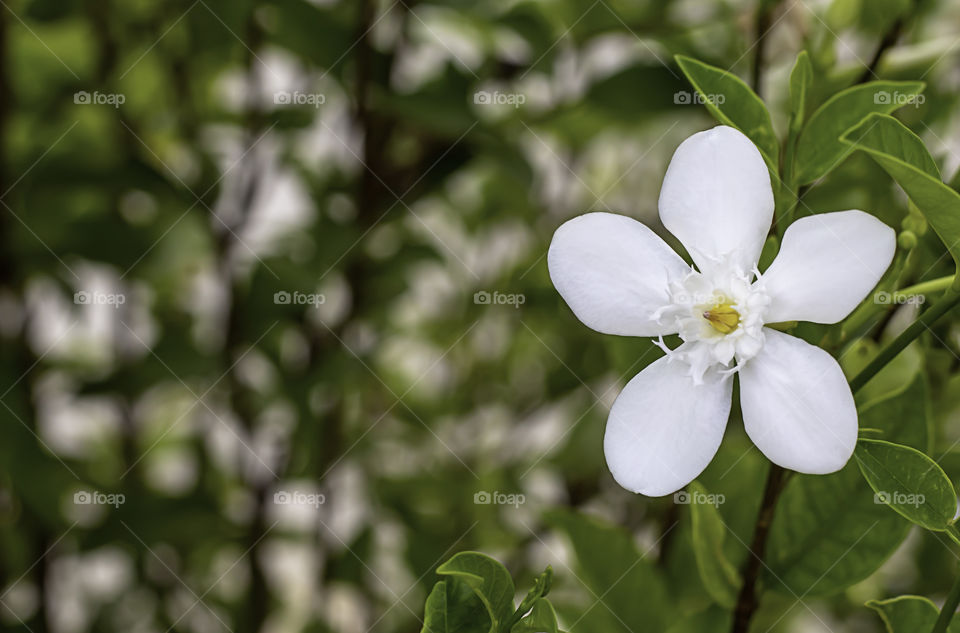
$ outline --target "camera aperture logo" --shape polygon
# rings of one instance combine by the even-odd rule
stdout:
[[[521,93],[507,93],[496,91],[492,92],[484,91],[479,91],[474,94],[474,104],[479,105],[506,105],[518,108],[526,102],[526,96]]]
[[[484,491],[479,491],[474,494],[474,503],[477,505],[511,505],[518,508],[521,505],[525,503],[525,495],[518,493],[504,493],[497,491],[492,492]]]
[[[325,495],[321,493],[306,493],[299,491],[289,491],[281,490],[274,493],[274,503],[278,505],[299,505],[310,506],[319,509],[319,506],[324,504],[326,500]]]
[[[874,494],[874,504],[909,506],[916,508],[925,503],[925,495],[918,493],[905,493],[897,491],[890,492],[884,491],[879,491]]]
[[[712,505],[716,508],[725,503],[725,495],[721,494],[707,494],[697,491],[691,492],[684,490],[674,493],[674,503],[680,505]]]
[[[125,495],[118,493],[103,493],[99,491],[90,491],[82,490],[74,493],[72,502],[76,505],[110,505],[116,508],[125,503]]]
[[[102,93],[96,90],[92,93],[85,91],[79,91],[74,94],[74,103],[80,105],[109,105],[118,108],[125,103],[126,99],[125,95],[120,93]]]
[[[483,290],[474,293],[474,304],[479,305],[511,305],[515,308],[518,308],[525,303],[525,295],[521,294],[508,294],[495,291],[493,293]]]
[[[318,293],[304,293],[297,291],[291,293],[287,291],[279,291],[274,294],[274,304],[279,305],[306,305],[318,308],[321,304],[325,303],[325,295]]]
[[[287,91],[274,92],[274,105],[285,105],[308,106],[318,108],[325,103],[325,95],[322,93],[306,93],[299,91],[291,92]]]
[[[107,305],[117,308],[125,303],[125,295],[120,293],[105,293],[86,291],[79,291],[74,294],[74,303],[77,305]]]

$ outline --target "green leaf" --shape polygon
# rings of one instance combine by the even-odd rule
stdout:
[[[510,633],[558,633],[558,626],[556,613],[551,603],[546,598],[539,598],[533,603],[531,612],[519,622],[511,628]]]
[[[577,630],[596,631],[630,631],[629,627],[643,621],[646,630],[663,631],[675,615],[661,575],[636,547],[630,534],[620,527],[607,524],[592,517],[570,512],[555,512],[548,515],[548,521],[567,535],[575,551],[579,567],[577,577],[594,596],[603,596],[602,600],[590,613],[591,623],[584,622]]]
[[[530,610],[533,605],[540,599],[548,595],[552,584],[553,572],[551,565],[544,570],[536,579],[534,586],[527,594],[517,609],[517,613],[523,614]]]
[[[811,115],[799,136],[795,152],[793,181],[798,185],[807,184],[825,175],[837,165],[853,150],[850,146],[840,140],[841,135],[872,113],[889,113],[904,105],[922,91],[925,85],[921,82],[906,82],[876,81],[851,87],[836,94],[828,100]]]
[[[853,127],[844,132],[843,139],[846,143],[854,145],[858,149],[883,153],[896,158],[936,179],[941,180],[940,170],[921,139],[893,116],[874,114],[866,118]]]
[[[808,90],[812,82],[813,71],[807,50],[802,50],[798,55],[790,75],[789,84],[791,111],[791,131],[798,132],[802,126],[805,115],[805,107]]]
[[[693,546],[697,567],[707,592],[714,601],[723,606],[733,608],[742,582],[736,568],[726,557],[723,550],[723,544],[727,529],[723,522],[717,507],[709,503],[699,503],[693,502],[690,507],[693,529]],[[693,499],[707,499],[707,490],[695,481],[688,487]]]
[[[779,591],[786,591],[777,576],[799,595],[810,588],[815,593],[830,593],[849,586],[873,573],[896,548],[910,529],[910,525],[883,506],[874,503],[874,492],[852,461],[837,473],[823,476],[793,475],[778,504],[771,530],[768,551],[774,573],[769,576],[770,586]],[[897,391],[863,405],[859,413],[861,433],[866,433],[868,429],[882,439],[925,449],[931,437],[927,385],[919,373],[910,384]]]
[[[468,584],[456,578],[452,578],[448,580],[437,582],[426,600],[424,623],[420,633],[487,633],[490,629],[490,620],[486,606]]]
[[[944,243],[956,263],[960,266],[960,195],[942,182],[935,164],[920,139],[901,123],[891,116],[874,114],[866,118],[858,125],[845,133],[842,140],[855,148],[867,152],[896,181],[922,213]]]
[[[868,577],[895,551],[910,529],[910,525],[880,504],[874,503],[874,493],[851,460],[841,471],[828,475],[793,475],[781,496],[775,512],[767,549],[769,572],[766,577],[767,586],[778,591],[796,595],[828,594],[840,591]]]
[[[911,633],[918,632],[925,633],[932,630],[939,614],[938,608],[926,597],[906,595],[884,600],[871,600],[866,603],[867,607],[877,612],[884,623],[888,633]],[[960,620],[955,620],[950,623],[947,630],[951,633],[960,633]]]
[[[456,578],[466,583],[476,594],[486,608],[491,622],[489,630],[491,633],[501,630],[502,625],[510,621],[514,611],[513,598],[515,591],[513,580],[504,566],[494,559],[479,552],[461,552],[437,568],[437,574]]]
[[[699,93],[706,107],[719,122],[736,128],[748,137],[759,149],[772,173],[776,175],[779,156],[779,143],[771,122],[770,116],[763,102],[746,83],[731,73],[682,55],[676,55],[675,60],[695,90]]]
[[[950,480],[936,462],[916,449],[880,440],[860,439],[854,455],[864,477],[876,493],[875,498],[878,503],[884,503],[909,520],[930,530],[943,531],[949,527],[956,512],[957,500],[955,491]]]

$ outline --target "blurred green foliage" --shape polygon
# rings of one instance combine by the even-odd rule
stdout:
[[[715,528],[707,549],[693,547],[702,526],[683,503],[634,496],[616,486],[602,461],[605,412],[622,384],[661,354],[650,341],[600,336],[579,324],[550,285],[544,256],[554,228],[585,210],[610,209],[658,226],[655,204],[666,163],[683,137],[715,124],[673,56],[756,79],[771,118],[760,130],[772,169],[795,112],[810,114],[862,78],[925,83],[922,101],[896,109],[895,117],[924,141],[948,185],[957,183],[956,5],[942,0],[789,2],[345,0],[9,0],[0,7],[0,622],[9,631],[419,631],[439,566],[459,551],[480,550],[503,562],[521,593],[553,566],[551,601],[564,631],[728,631],[729,607],[697,570],[744,565],[767,468],[734,414],[721,450],[698,482],[725,501],[704,519]],[[863,603],[908,593],[942,599],[956,574],[956,548],[939,533],[920,530],[882,504],[852,462],[839,474],[790,480],[773,531],[756,630],[883,631],[883,621]],[[926,449],[956,485],[960,478],[957,317],[941,319],[862,392],[862,435]],[[916,236],[880,287],[893,290],[954,273],[939,233],[866,151],[853,151],[818,182],[819,168],[792,182],[807,185],[796,215],[859,207]],[[869,298],[852,329],[802,324],[793,332],[838,356],[851,376],[915,315],[916,305],[877,305]],[[809,52],[810,78],[798,74],[792,109],[789,74],[801,49]],[[829,149],[828,127],[823,140],[799,141],[797,152]],[[866,539],[853,529],[875,520]]]

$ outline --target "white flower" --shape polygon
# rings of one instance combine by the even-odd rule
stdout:
[[[626,489],[650,496],[667,495],[685,486],[703,471],[719,448],[730,411],[734,373],[739,374],[741,405],[746,433],[765,456],[778,465],[804,473],[825,474],[842,468],[853,453],[859,429],[853,396],[838,363],[823,349],[763,325],[798,320],[830,324],[845,318],[874,287],[892,260],[896,239],[892,229],[864,211],[848,210],[801,218],[787,228],[777,257],[761,277],[756,266],[773,217],[774,201],[768,170],[758,150],[740,131],[722,125],[691,136],[676,150],[664,179],[658,206],[663,225],[684,245],[697,269],[692,269],[652,230],[631,218],[607,213],[591,213],[569,220],[555,232],[548,254],[549,273],[560,294],[582,323],[602,333],[626,336],[658,337],[666,355],[649,365],[628,383],[610,410],[604,441],[606,461],[616,481]],[[662,336],[678,333],[683,342],[672,351],[663,344]]]

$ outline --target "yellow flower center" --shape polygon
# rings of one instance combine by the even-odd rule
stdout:
[[[740,315],[733,307],[730,303],[724,302],[709,309],[703,312],[703,316],[715,330],[723,334],[728,334],[736,330],[740,321]]]

